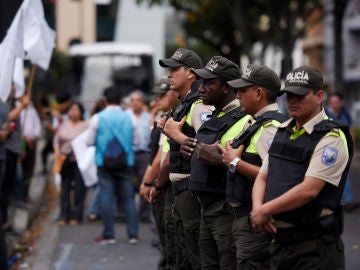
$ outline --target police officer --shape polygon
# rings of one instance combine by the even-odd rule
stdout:
[[[228,140],[231,140],[243,130],[250,117],[241,111],[238,100],[235,97],[235,92],[227,82],[240,77],[240,71],[238,66],[230,60],[220,56],[213,56],[204,69],[196,69],[192,71],[204,80],[199,89],[200,97],[205,104],[214,105],[215,109],[209,120],[204,123],[199,129],[195,139],[188,139],[182,146],[182,153],[189,156],[192,152],[191,165],[190,187],[192,191],[196,193],[197,197],[201,204],[200,240],[199,240],[201,264],[202,269],[236,269],[235,246],[233,242],[231,230],[234,217],[224,210],[226,183],[226,173],[227,169],[222,163],[222,158],[221,153],[217,147],[218,141],[224,146]]]
[[[319,71],[308,66],[302,66],[295,69],[287,75],[284,89],[280,93],[286,93],[287,105],[289,113],[292,118],[280,125],[268,152],[268,156],[265,160],[255,181],[252,194],[253,202],[253,209],[251,213],[251,221],[257,230],[274,234],[274,240],[271,245],[271,269],[344,269],[344,251],[341,237],[342,217],[340,203],[352,155],[352,140],[347,127],[328,119],[321,104],[324,96],[322,76]]]
[[[159,129],[157,129],[157,121],[163,113],[170,110],[169,101],[167,95],[169,89],[168,78],[162,78],[156,83],[152,92],[157,95],[155,99],[155,107],[157,111],[150,137],[150,154],[148,166],[144,174],[140,188],[140,193],[144,199],[150,202],[149,194],[154,181],[157,177],[159,170],[162,151],[162,146],[163,138]],[[164,216],[165,193],[161,193],[153,203],[153,214],[160,242],[151,244],[160,246],[161,256],[158,265],[158,270],[167,269],[167,256],[165,246],[166,244]]]
[[[249,222],[249,215],[252,207],[251,194],[254,180],[267,153],[271,142],[276,132],[278,125],[286,120],[285,116],[279,112],[279,108],[276,102],[276,99],[281,87],[280,79],[275,72],[266,66],[249,64],[239,80],[228,81],[229,85],[237,89],[237,98],[239,99],[242,111],[251,115],[251,126],[230,144],[229,141],[225,147],[218,145],[223,154],[223,163],[228,166],[227,191],[227,208],[235,217],[232,229],[234,239],[236,247],[237,269],[267,269],[269,266],[269,249],[270,239],[267,234],[260,234],[254,230]]]
[[[190,160],[183,157],[180,153],[180,146],[188,137],[194,137],[197,131],[211,113],[212,107],[204,105],[199,97],[198,88],[201,82],[191,70],[202,67],[202,62],[199,56],[194,52],[185,48],[180,48],[175,51],[171,58],[159,60],[159,65],[168,69],[168,76],[171,90],[177,91],[180,96],[181,101],[175,109],[170,118],[168,118],[164,124],[160,120],[158,125],[170,139],[169,164],[170,178],[175,196],[174,214],[177,240],[178,252],[182,245],[181,233],[184,234],[186,244],[189,253],[190,263],[186,262],[187,257],[187,253],[178,253],[177,258],[177,269],[182,269],[182,267],[190,269],[200,269],[198,241],[200,207],[198,202],[188,189],[188,183],[190,175]],[[163,184],[159,180],[156,184],[156,189],[161,189]]]

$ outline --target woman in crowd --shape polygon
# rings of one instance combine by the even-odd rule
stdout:
[[[86,195],[86,189],[76,161],[75,156],[71,147],[71,141],[87,128],[87,123],[85,123],[83,118],[84,110],[83,106],[79,103],[75,102],[69,107],[68,116],[69,120],[62,124],[55,135],[54,140],[54,152],[57,165],[62,162],[62,166],[58,166],[58,169],[61,175],[61,185],[60,208],[60,215],[58,223],[60,225],[64,225],[68,223],[71,225],[76,225],[81,222],[83,217],[84,203]],[[74,195],[70,196],[73,190]]]

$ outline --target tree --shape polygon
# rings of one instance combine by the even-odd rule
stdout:
[[[169,0],[169,4],[177,10],[185,14],[185,19],[183,23],[183,27],[187,36],[206,44],[214,50],[214,53],[221,54],[231,59],[236,62],[240,62],[240,55],[246,55],[252,61],[251,50],[255,42],[262,42],[264,51],[270,44],[281,47],[285,56],[284,58],[283,73],[288,71],[292,68],[291,55],[296,39],[303,33],[304,25],[302,19],[308,9],[319,1],[293,0],[228,0],[224,1],[212,0]],[[151,5],[158,4],[163,4],[164,0],[137,0],[137,2],[147,2]]]

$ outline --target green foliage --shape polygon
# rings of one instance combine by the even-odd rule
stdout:
[[[59,50],[55,48],[53,52],[49,70],[54,79],[61,79],[68,74],[69,70],[69,58],[66,54]]]
[[[354,136],[356,141],[360,141],[360,127],[353,127]]]
[[[290,55],[292,51],[296,38],[303,33],[304,25],[300,23],[308,10],[320,1],[300,0],[227,0],[222,1],[216,0],[135,0],[139,3],[146,2],[150,5],[160,5],[167,2],[179,12],[185,13],[185,19],[183,25],[187,38],[193,38],[197,39],[199,43],[203,43],[217,54],[223,55],[231,59],[236,62],[239,62],[240,55],[245,54],[252,60],[251,50],[254,43],[260,41],[264,46],[264,50],[270,44],[281,47],[285,54],[285,58],[291,59]]]

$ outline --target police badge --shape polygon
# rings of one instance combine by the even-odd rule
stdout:
[[[211,112],[202,112],[204,113],[200,113],[200,120],[202,124],[208,120],[208,116],[211,115]]]
[[[334,164],[337,158],[338,150],[334,148],[327,146],[326,146],[322,154],[322,160],[323,164],[324,164],[328,166]]]

